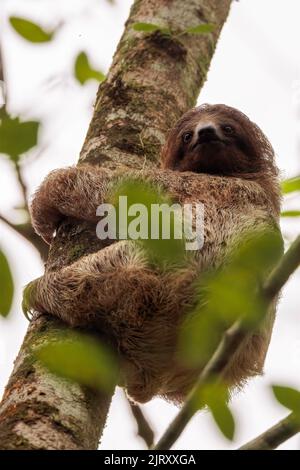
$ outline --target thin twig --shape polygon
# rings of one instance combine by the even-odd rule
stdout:
[[[238,350],[248,333],[244,327],[243,323],[240,319],[225,333],[217,349],[201,373],[194,387],[188,396],[183,406],[175,418],[171,423],[155,447],[156,450],[165,450],[171,448],[197,410],[194,403],[202,387],[217,376],[220,381],[234,355]],[[283,256],[267,280],[262,290],[261,295],[267,300],[267,307],[278,294],[283,286],[294,271],[296,270],[300,263],[300,235],[297,238]]]
[[[141,408],[139,405],[134,404],[127,399],[129,405],[133,416],[136,422],[137,426],[137,435],[143,439],[146,444],[147,448],[151,448],[153,446],[154,440],[154,432],[150,425]]]
[[[0,213],[0,221],[4,222],[7,225],[11,228],[15,230],[19,233],[20,233],[18,229],[16,227],[16,225],[15,225],[7,219],[2,215]]]
[[[2,88],[2,92],[4,104],[3,106],[4,108],[7,102],[7,91],[5,77],[3,61],[3,57],[1,43],[0,45],[0,87]]]
[[[30,223],[21,225],[22,224],[14,224],[7,219],[7,218],[0,214],[0,221],[4,222],[8,226],[21,236],[32,244],[38,251],[43,261],[47,260],[48,252],[48,247],[45,243],[34,231]]]
[[[24,202],[24,208],[29,212],[28,208],[28,204],[27,202],[28,200],[27,187],[24,181],[20,166],[18,162],[15,163],[16,174],[17,172],[17,177],[21,190]]]
[[[242,326],[240,321],[237,321],[230,329],[226,331],[217,349],[201,373],[194,387],[188,396],[184,404],[179,412],[159,441],[155,447],[155,450],[166,450],[171,448],[183,431],[190,420],[198,409],[194,405],[199,392],[204,385],[210,382],[210,380],[216,377],[220,380],[230,362],[231,359],[241,345],[247,334],[246,330]]]
[[[239,448],[239,450],[274,450],[281,444],[292,437],[300,431],[300,419],[295,417],[293,413],[292,413],[282,420],[254,439]]]

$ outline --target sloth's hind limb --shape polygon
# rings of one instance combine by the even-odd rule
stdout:
[[[144,306],[158,300],[153,298],[160,296],[161,284],[157,274],[149,268],[145,255],[134,242],[123,241],[116,243],[97,252],[83,257],[72,264],[57,271],[47,271],[43,276],[32,282],[25,289],[23,308],[28,312],[36,311],[42,313],[48,313],[58,317],[71,326],[91,327],[93,324],[101,326],[101,322],[116,323],[116,329],[123,320],[119,317],[123,311],[126,322],[137,322]]]

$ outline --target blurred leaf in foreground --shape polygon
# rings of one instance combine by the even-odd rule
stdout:
[[[279,232],[275,231],[248,234],[243,241],[240,241],[238,247],[223,268],[213,273],[203,275],[196,287],[196,305],[183,326],[180,341],[182,360],[192,365],[204,365],[211,356],[220,341],[223,334],[237,319],[243,318],[245,327],[250,330],[256,328],[263,316],[266,308],[264,300],[260,295],[260,288],[267,275],[276,264],[283,252],[282,238]]]
[[[38,137],[38,132],[40,123],[36,121],[21,121],[19,117],[13,118],[3,110],[1,110],[0,119],[0,152],[9,156],[12,161],[17,162],[22,154],[28,151],[32,148],[37,145]]]
[[[13,279],[9,265],[7,259],[1,249],[0,252],[0,315],[7,316],[11,308],[12,302],[13,301],[14,287]]]
[[[99,340],[80,334],[71,333],[63,337],[51,340],[37,350],[36,355],[43,365],[52,373],[94,389],[107,391],[112,390],[115,385],[117,380],[118,370],[117,361],[110,351]]]
[[[192,406],[195,406],[197,410],[207,405],[212,414],[216,424],[225,437],[230,440],[233,440],[234,436],[235,428],[235,422],[234,417],[227,403],[229,398],[228,393],[227,387],[222,384],[218,383],[212,383],[203,386],[193,401]]]
[[[74,71],[75,78],[83,85],[89,80],[95,80],[101,83],[105,79],[105,75],[100,71],[95,69],[90,65],[88,57],[85,52],[82,52],[77,55],[75,62]]]
[[[274,385],[272,388],[275,396],[278,402],[290,410],[293,411],[298,420],[299,418],[300,420],[300,392],[297,390],[293,388],[285,386]]]
[[[283,194],[288,194],[292,192],[299,191],[300,191],[300,176],[292,178],[282,181],[281,185],[281,189]]]
[[[299,217],[300,215],[300,210],[288,210],[286,211],[282,211],[281,213],[281,217]]]
[[[134,239],[141,243],[151,260],[156,263],[161,264],[165,263],[180,264],[184,261],[186,256],[181,216],[181,213],[176,206],[172,206],[172,200],[166,195],[155,185],[136,179],[127,179],[122,181],[114,187],[110,197],[110,201],[117,210],[117,220],[121,222],[118,228],[118,235],[121,239],[125,238]],[[127,198],[126,205],[128,209],[128,217],[126,216],[127,210],[120,207],[120,195]],[[135,233],[139,234],[139,238],[134,238]]]
[[[48,42],[52,40],[56,30],[50,31],[45,31],[42,27],[35,23],[26,19],[12,16],[9,19],[11,25],[16,32],[25,39],[33,43],[43,43]]]

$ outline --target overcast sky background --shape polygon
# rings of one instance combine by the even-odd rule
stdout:
[[[89,82],[82,88],[74,79],[72,73],[75,56],[83,49],[87,52],[96,68],[107,71],[130,8],[131,0],[117,0],[113,7],[104,0],[0,0],[1,39],[8,87],[9,111],[23,117],[43,120],[43,127],[40,134],[40,145],[44,150],[40,158],[34,158],[36,151],[31,152],[24,173],[27,185],[31,194],[47,173],[55,168],[72,164],[76,161],[87,129],[97,88],[97,82]],[[198,102],[225,103],[241,109],[262,128],[270,139],[276,151],[278,165],[283,179],[300,173],[300,59],[298,54],[300,41],[300,0],[241,0],[233,2],[231,13],[222,33],[207,80]],[[237,417],[237,429],[235,441],[231,444],[220,434],[208,413],[197,414],[175,445],[175,449],[224,449],[235,448],[261,432],[286,415],[287,411],[276,402],[270,390],[270,384],[284,384],[300,388],[300,324],[299,291],[300,271],[298,270],[284,290],[265,367],[265,376],[255,379],[240,393],[233,398],[231,406]],[[7,320],[0,319],[0,387],[2,391],[9,376],[13,362],[27,327],[27,322],[20,311],[21,291],[25,283],[42,274],[43,266],[34,248],[2,223],[0,227],[0,242],[13,268],[16,290],[13,310]],[[128,411],[128,406],[120,390],[115,395],[101,445],[101,449],[123,449],[144,448],[143,442],[135,436],[135,424]],[[26,17],[50,28],[64,22],[53,43],[41,45],[33,45],[24,41],[10,28],[7,19],[10,15]],[[11,209],[21,202],[11,165],[5,157],[0,157],[0,211],[13,220],[20,221]],[[159,437],[177,411],[176,407],[156,399],[143,407]],[[300,220],[284,220],[282,228],[287,240],[292,240],[300,230]],[[281,445],[281,449],[300,449],[300,435]],[[300,196],[289,198],[284,208],[300,209]]]

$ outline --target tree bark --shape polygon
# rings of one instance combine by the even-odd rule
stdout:
[[[239,448],[239,450],[273,450],[296,434],[300,432],[300,422],[298,417],[292,413],[286,417],[267,430],[257,437],[246,444]]]
[[[107,79],[99,87],[94,113],[80,156],[79,164],[88,163],[115,169],[121,166],[136,169],[157,164],[160,152],[168,131],[185,111],[194,105],[200,89],[203,84],[220,32],[229,12],[231,0],[135,0],[122,37],[117,48]],[[66,327],[52,318],[41,316],[32,321],[17,359],[0,407],[0,440],[2,449],[96,449],[105,424],[111,396],[96,393],[50,374],[32,359],[32,351],[39,345]],[[74,261],[83,255],[101,249],[102,245],[95,235],[95,228],[85,223],[79,225],[68,219],[60,227],[50,250],[47,268],[55,270]],[[169,28],[176,33],[204,22],[216,24],[214,32],[207,35],[194,35],[190,34],[165,36],[159,31],[148,33],[134,31],[132,25],[138,22],[152,23]]]

